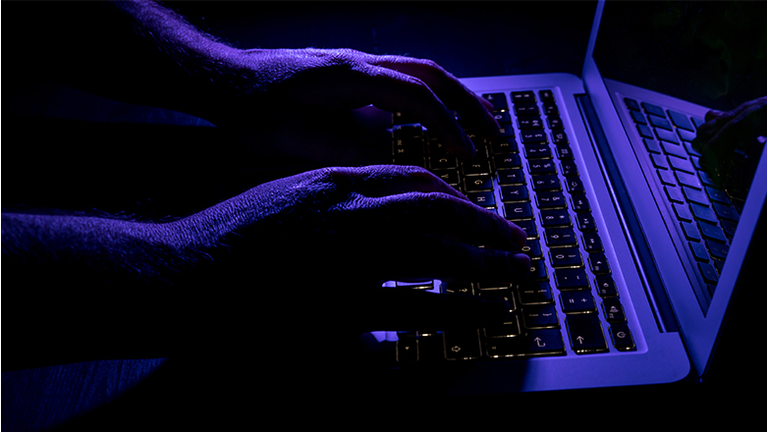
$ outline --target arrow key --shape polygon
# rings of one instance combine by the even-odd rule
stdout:
[[[566,325],[570,339],[572,349],[578,354],[604,352],[608,350],[601,323],[597,314],[591,313],[587,314],[568,315],[566,318]]]
[[[469,331],[445,331],[443,334],[444,338],[445,356],[449,360],[467,360],[479,358],[481,354],[478,330],[473,330]]]

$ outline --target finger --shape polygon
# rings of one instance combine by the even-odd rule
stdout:
[[[350,322],[354,322],[361,331],[400,331],[434,329],[446,330],[457,329],[476,329],[502,324],[508,317],[510,306],[504,299],[491,297],[465,296],[432,293],[405,289],[380,288],[371,290],[355,300],[346,303],[351,306],[347,314],[351,316]]]
[[[430,60],[396,56],[382,56],[374,59],[371,63],[416,77],[425,82],[446,106],[459,112],[466,126],[470,127],[482,136],[494,136],[498,134],[499,126],[491,114],[492,105],[487,101],[479,97],[443,68],[434,62]]]
[[[380,197],[411,192],[438,192],[447,194],[463,200],[470,201],[467,197],[424,168],[412,166],[382,165],[373,165],[357,168],[333,168],[336,172],[330,181],[338,185],[348,183],[347,187],[367,197]],[[343,180],[339,177],[348,177]]]
[[[500,283],[509,284],[524,280],[530,272],[530,258],[521,252],[482,248],[457,240],[438,236],[408,237],[396,238],[390,235],[388,243],[385,239],[374,243],[380,246],[377,250],[356,258],[360,263],[360,273],[379,281],[394,280],[402,281],[436,279],[451,281]]]
[[[473,143],[460,126],[452,113],[426,83],[416,77],[383,67],[369,66],[367,70],[360,77],[361,81],[360,85],[355,87],[356,97],[363,98],[378,108],[392,112],[401,112],[410,117],[419,119],[423,125],[427,127],[432,135],[442,140],[445,146],[446,150],[460,157],[472,157],[477,153]]]
[[[360,197],[338,208],[340,220],[363,217],[372,223],[376,224],[379,229],[411,235],[426,235],[451,236],[471,244],[484,245],[505,250],[518,250],[525,244],[526,234],[522,229],[493,212],[482,208],[470,202],[445,193],[433,192],[410,192],[382,197]]]

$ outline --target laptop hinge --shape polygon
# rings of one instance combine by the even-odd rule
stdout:
[[[635,264],[655,318],[658,327],[661,332],[678,332],[679,328],[665,289],[638,218],[633,204],[627,193],[626,187],[619,171],[596,113],[587,94],[575,95],[576,101],[587,129],[591,142],[614,205],[624,229],[624,236],[629,245]]]

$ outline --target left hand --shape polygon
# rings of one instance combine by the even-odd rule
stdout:
[[[228,100],[210,105],[204,117],[215,123],[235,127],[247,132],[249,128],[261,138],[266,131],[278,128],[281,133],[288,132],[292,140],[281,140],[281,150],[293,156],[307,153],[316,158],[327,158],[332,147],[318,151],[315,147],[319,135],[321,139],[331,130],[336,132],[337,142],[348,138],[360,142],[355,135],[355,127],[349,115],[349,111],[370,105],[387,112],[401,112],[426,126],[432,136],[442,140],[447,150],[460,157],[472,157],[477,151],[450,110],[456,110],[462,118],[462,126],[471,128],[481,136],[495,136],[498,132],[498,125],[489,111],[489,103],[475,94],[433,61],[392,55],[377,56],[350,49],[255,49],[236,51],[227,58],[228,70],[233,71],[234,94],[227,95]],[[313,121],[319,116],[323,122]],[[339,162],[332,159],[326,162]]]

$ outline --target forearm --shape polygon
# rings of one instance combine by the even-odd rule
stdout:
[[[2,248],[4,293],[3,370],[14,369],[94,359],[167,356],[181,346],[194,328],[190,313],[198,307],[173,281],[183,268],[194,265],[194,259],[162,224],[142,223],[83,216],[2,213]]]

